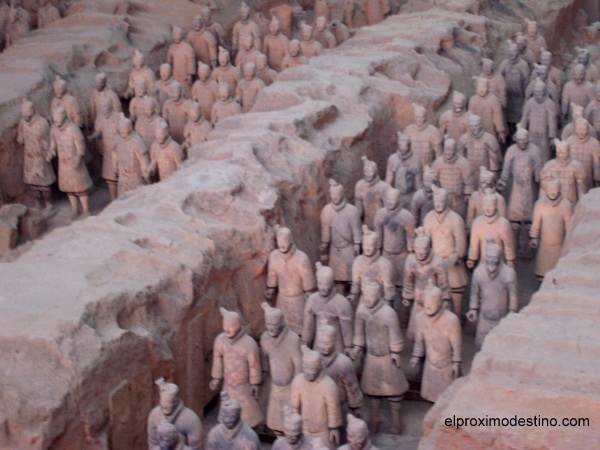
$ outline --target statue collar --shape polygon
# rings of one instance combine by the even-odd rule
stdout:
[[[173,424],[174,424],[181,413],[185,407],[183,401],[180,399],[178,399],[178,403],[176,407],[172,413],[168,415],[163,414],[163,415],[167,421]]]
[[[488,224],[492,224],[496,222],[496,221],[499,217],[499,214],[497,210],[493,215],[489,217],[485,215],[483,215],[483,216],[485,220]]]
[[[365,305],[368,312],[372,315],[376,314],[383,306],[384,304],[384,300],[381,298],[380,298],[377,304],[372,308],[369,307]]]
[[[333,204],[335,203],[331,203],[333,208],[336,212],[340,212],[347,204],[347,200],[345,199],[338,205]]]
[[[434,216],[438,222],[439,223],[443,222],[445,220],[449,213],[450,208],[448,206],[443,212],[439,213],[437,211],[433,210],[434,214]]]
[[[231,345],[233,345],[242,338],[245,334],[245,331],[242,327],[237,334],[232,338],[226,337],[228,341]]]
[[[227,439],[231,440],[235,439],[241,430],[242,428],[243,423],[241,419],[240,417],[240,419],[233,429],[230,429],[223,425],[224,436],[225,435]]]
[[[334,362],[336,359],[338,355],[338,352],[334,350],[334,351],[331,355],[327,356],[322,356],[323,363],[326,368],[330,367]]]
[[[551,199],[547,196],[546,196],[550,204],[554,207],[558,206],[558,204],[562,201],[563,197],[561,192],[556,199]]]
[[[290,250],[286,253],[280,252],[282,259],[286,262],[288,262],[294,256],[296,252],[296,248],[294,244],[292,244]]]

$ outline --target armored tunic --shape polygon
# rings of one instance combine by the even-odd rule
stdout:
[[[57,155],[58,159],[58,180],[59,188],[62,192],[80,194],[86,193],[92,188],[93,184],[84,161],[84,156],[86,152],[84,137],[79,127],[67,119],[62,126],[52,126],[50,133],[50,144],[51,154]]]
[[[212,131],[212,127],[210,123],[206,120],[202,119],[196,122],[188,120],[184,129],[184,137],[185,147],[189,150],[194,146],[208,140],[208,134]]]
[[[172,76],[166,81],[161,79],[156,82],[156,97],[158,104],[159,111],[157,112],[159,115],[166,101],[170,99],[170,95],[171,85],[175,81]]]
[[[263,52],[267,57],[268,65],[274,70],[278,72],[282,71],[282,64],[285,57],[286,56],[289,43],[289,39],[282,33],[278,33],[277,35],[268,34],[264,39],[263,48]]]
[[[368,226],[371,231],[374,227],[374,219],[377,212],[383,205],[383,200],[386,192],[390,186],[376,175],[374,180],[370,182],[362,179],[357,182],[355,188],[355,205],[361,218],[363,219],[363,223]]]
[[[182,97],[176,102],[171,99],[167,100],[163,106],[162,116],[169,125],[170,134],[175,141],[179,143],[183,143],[184,139],[183,131],[188,119],[187,103]]]
[[[101,108],[104,101],[108,98],[112,104],[113,110],[117,113],[122,111],[122,106],[120,101],[118,97],[115,92],[105,87],[102,91],[94,90],[91,95],[89,101],[89,117],[88,126],[95,127],[95,123],[101,113]]]
[[[155,93],[155,88],[156,78],[152,70],[146,66],[145,66],[138,70],[134,68],[130,73],[129,77],[128,86],[131,91],[134,92],[136,83],[138,80],[142,80],[146,82],[147,92],[151,93]]]
[[[241,72],[238,68],[230,64],[226,66],[220,66],[214,69],[212,74],[212,78],[218,85],[221,84],[226,83],[229,85],[231,93],[236,93],[237,85],[242,77]]]
[[[442,135],[446,135],[458,142],[462,135],[469,132],[469,126],[468,122],[469,114],[466,110],[458,114],[451,110],[447,110],[441,116],[439,122],[439,129]]]
[[[211,32],[205,29],[198,30],[200,31],[191,30],[188,34],[186,39],[188,44],[192,47],[197,61],[200,61],[205,64],[211,66],[217,59],[217,40]]]
[[[516,252],[512,227],[507,219],[500,216],[497,212],[491,218],[484,215],[477,217],[473,222],[471,233],[471,238],[468,253],[468,259],[472,261],[478,261],[486,255],[486,249],[488,244],[487,239],[492,238],[496,243],[502,247],[503,251],[504,260],[508,262],[516,260]]]
[[[255,102],[259,92],[265,87],[264,83],[259,78],[255,77],[255,78],[249,81],[243,78],[239,83],[236,90],[236,98],[241,104],[243,113],[251,112],[250,111]]]
[[[386,171],[386,183],[398,190],[401,195],[401,204],[403,208],[410,209],[414,193],[423,186],[423,170],[421,160],[411,149],[409,155],[401,155],[396,152],[389,156]]]
[[[159,442],[157,434],[157,427],[164,422],[168,422],[174,425],[177,429],[184,443],[192,450],[200,450],[202,447],[202,425],[197,415],[191,410],[185,406],[180,399],[172,414],[166,415],[162,412],[160,405],[152,409],[148,417],[147,424],[148,444],[149,448],[158,448]]]
[[[260,450],[260,442],[257,434],[251,427],[242,421],[240,421],[233,430],[229,430],[222,424],[218,424],[213,427],[207,435],[206,450]]]
[[[566,141],[570,144],[570,154],[572,159],[579,161],[582,165],[585,171],[586,191],[587,191],[594,187],[596,182],[600,182],[600,144],[598,140],[592,137],[588,136],[584,139],[579,139],[575,134]]]
[[[212,118],[211,114],[213,105],[218,98],[218,84],[214,79],[209,79],[205,81],[197,80],[194,84],[192,90],[192,99],[200,104],[202,109],[202,113],[206,120],[210,122]]]
[[[410,209],[415,219],[415,226],[417,227],[422,225],[424,218],[429,211],[433,210],[433,192],[427,192],[424,188],[418,190],[414,195],[412,200]]]
[[[23,164],[23,182],[29,185],[41,187],[46,187],[52,185],[56,180],[56,176],[52,165],[49,161],[51,155],[50,144],[50,127],[46,119],[36,113],[29,123],[23,119],[20,120],[17,135],[17,142],[23,145],[24,149]]]
[[[95,122],[95,131],[100,133],[102,141],[101,146],[103,159],[102,162],[102,178],[109,181],[117,181],[117,170],[115,153],[117,149],[117,145],[119,141],[118,126],[119,119],[116,113],[114,111],[108,119],[104,114],[99,115]]]
[[[502,166],[502,153],[498,142],[495,136],[483,130],[483,132],[476,136],[470,131],[462,135],[457,144],[458,150],[470,163],[472,174],[478,174],[481,166],[488,170],[496,173],[500,171]],[[479,181],[477,177],[473,177],[473,188],[477,190]]]
[[[530,72],[529,65],[520,57],[517,62],[513,64],[508,58],[501,63],[499,70],[500,74],[504,77],[507,89],[507,104],[505,110],[505,116],[508,123],[519,123],[524,103],[526,90],[529,80]]]
[[[543,164],[550,159],[550,140],[557,136],[557,112],[554,102],[547,96],[541,104],[534,98],[530,98],[525,104],[521,124],[525,128],[529,130],[529,136],[532,142],[540,151]]]
[[[167,53],[167,61],[171,66],[174,80],[178,81],[182,85],[185,96],[189,99],[191,92],[191,85],[186,81],[186,77],[193,77],[196,71],[196,57],[193,49],[186,41],[171,44]]]
[[[135,130],[143,140],[148,149],[156,139],[156,130],[157,126],[163,119],[159,116],[155,114],[149,118],[144,114],[139,116],[135,123]]]
[[[483,202],[485,198],[486,194],[480,190],[476,190],[470,197],[466,221],[466,226],[467,230],[470,230],[474,219],[482,215],[483,213]],[[494,190],[494,194],[497,200],[497,205],[498,211],[500,216],[505,217],[507,212],[506,202],[503,196]]]
[[[118,196],[120,197],[132,190],[140,186],[145,184],[145,178],[150,162],[148,149],[140,136],[133,131],[128,137],[124,138],[119,136],[117,142],[117,149],[115,154],[118,179]]]
[[[541,174],[541,191],[545,194],[545,183],[549,180],[553,178],[560,180],[561,184],[561,194],[575,206],[577,202],[587,191],[586,186],[586,173],[582,164],[578,161],[571,158],[565,163],[561,163],[556,159],[551,160],[544,165]]]
[[[396,297],[396,291],[394,282],[394,270],[391,262],[377,252],[376,254],[370,257],[363,254],[356,257],[352,266],[352,280],[351,293],[358,296],[362,291],[365,283],[372,282],[376,282],[382,287],[384,298],[390,305]]]
[[[341,407],[343,415],[350,413],[349,408],[355,409],[363,406],[363,395],[358,382],[355,369],[354,364],[350,358],[344,354],[339,352],[335,352],[329,356],[323,356],[323,369],[326,375],[330,376],[337,384]]]
[[[254,46],[258,51],[262,48],[261,43],[261,33],[257,23],[250,19],[245,21],[240,20],[235,23],[232,30],[232,48],[234,52],[237,52],[239,48],[239,44],[241,37],[245,34],[250,34],[253,36]]]
[[[501,107],[505,108],[507,104],[507,92],[506,83],[503,77],[499,73],[494,73],[488,76],[482,73],[478,77],[486,78],[488,81],[489,92],[497,97],[500,102]]]
[[[591,101],[595,98],[594,91],[594,85],[588,81],[578,84],[572,80],[565,84],[562,94],[561,110],[563,117],[570,113],[571,109],[571,104],[575,104],[585,108],[588,104]]]
[[[180,145],[171,138],[167,138],[166,142],[162,144],[155,141],[150,148],[150,158],[152,166],[152,171],[157,173],[160,181],[170,178],[180,167],[184,159],[184,154]]]
[[[411,144],[411,149],[420,160],[422,167],[431,165],[435,159],[441,155],[443,138],[439,130],[432,125],[426,124],[419,128],[416,124],[411,124],[406,128],[405,133],[410,136]]]
[[[457,154],[450,162],[445,156],[439,157],[433,164],[432,169],[435,180],[439,182],[441,187],[448,191],[449,197],[449,201],[450,207],[462,217],[466,217],[467,203],[467,196],[473,192],[473,178],[471,165],[466,158]]]
[[[212,108],[211,115],[212,122],[215,124],[227,118],[235,115],[242,114],[242,109],[238,102],[234,101],[232,97],[227,100],[222,102],[219,98],[214,104]]]
[[[481,117],[483,126],[486,132],[490,133],[492,136],[497,137],[506,130],[504,115],[499,99],[493,93],[489,93],[484,97],[474,94],[469,101],[469,112],[480,117]]]
[[[236,57],[235,61],[235,65],[240,71],[244,71],[243,70],[244,65],[248,63],[254,63],[256,66],[257,59],[260,52],[254,48],[250,49],[251,50],[240,49]]]
[[[302,338],[303,342],[312,347],[319,338],[319,327],[326,325],[333,326],[337,331],[336,351],[342,352],[352,347],[353,319],[353,311],[350,302],[333,287],[328,297],[324,297],[318,292],[311,294],[307,300],[304,312],[304,320]]]

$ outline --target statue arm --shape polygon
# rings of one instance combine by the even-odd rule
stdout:
[[[257,344],[253,341],[253,348],[248,353],[248,358],[247,358],[249,370],[249,383],[254,386],[262,384],[262,372],[260,356],[260,352]]]
[[[219,337],[217,337],[214,344],[213,351],[213,359],[212,364],[211,375],[212,379],[221,380],[223,379],[223,354],[222,347],[218,341]]]
[[[321,215],[321,243],[325,244],[329,244],[331,241],[331,230],[330,226],[331,218],[328,216],[330,215],[327,207],[322,210]]]
[[[518,312],[518,283],[517,279],[516,274],[513,270],[509,279],[508,284],[509,307],[509,311],[514,312]]]
[[[387,162],[386,171],[385,182],[391,186],[394,187],[394,177],[393,162],[392,157],[390,157]]]
[[[481,295],[481,286],[479,280],[478,273],[476,270],[473,274],[471,284],[470,300],[469,305],[469,310],[474,310],[478,311],[480,309]]]

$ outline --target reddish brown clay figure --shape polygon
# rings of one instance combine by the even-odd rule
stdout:
[[[262,361],[262,370],[269,375],[270,384],[266,423],[269,428],[280,436],[285,430],[283,412],[285,406],[290,404],[291,398],[291,384],[295,376],[300,373],[302,368],[301,363],[300,340],[299,336],[286,326],[283,313],[280,309],[270,307],[267,303],[263,302],[262,306],[265,312],[265,321],[266,331],[261,334],[260,342]]]
[[[480,348],[487,334],[510,312],[516,312],[518,308],[518,300],[517,277],[514,269],[510,267],[502,261],[502,247],[491,240],[487,245],[483,263],[478,266],[473,273],[471,288],[471,297],[467,317],[470,322],[477,322],[477,327],[475,343],[477,348]]]
[[[138,117],[144,114],[144,100],[148,95],[147,86],[145,80],[139,79],[135,83],[134,97],[130,100],[129,107],[129,116],[130,120],[134,123],[136,122]]]
[[[311,347],[318,340],[322,325],[330,325],[336,329],[336,339],[335,347],[337,351],[349,354],[352,347],[352,338],[353,310],[349,301],[335,289],[332,268],[321,265],[318,261],[316,268],[317,292],[310,295],[305,305],[302,338],[303,343]]]
[[[517,43],[509,41],[508,46],[508,58],[503,61],[500,66],[499,72],[503,77],[506,83],[507,91],[507,102],[505,110],[506,121],[510,124],[514,124],[519,123],[525,98],[525,94],[526,88],[529,82],[530,71],[529,64],[521,56]]]
[[[170,92],[171,86],[174,80],[172,73],[172,68],[170,64],[166,63],[160,65],[159,71],[160,79],[156,83],[156,96],[158,103],[160,113],[164,104],[170,97]]]
[[[79,202],[81,205],[83,218],[89,215],[89,192],[93,186],[84,159],[86,149],[84,137],[79,128],[67,116],[66,110],[62,106],[58,106],[52,110],[52,125],[50,133],[50,155],[58,157],[58,178],[59,190],[66,193],[69,199],[71,207],[71,220],[79,215]]]
[[[158,104],[156,100],[152,97],[146,96],[143,101],[143,113],[137,119],[135,123],[135,130],[143,140],[147,148],[149,149],[155,139],[156,129],[159,122],[164,122],[161,116],[157,114]]]
[[[540,60],[542,50],[548,48],[547,43],[545,39],[538,31],[538,25],[536,21],[525,19],[525,21],[527,32],[527,41],[528,47],[533,53],[535,62]]]
[[[550,179],[546,185],[546,196],[542,195],[535,205],[533,215],[533,220],[530,234],[531,240],[530,244],[534,249],[538,248],[535,269],[536,276],[544,277],[548,271],[554,268],[561,254],[563,245],[565,238],[569,221],[573,212],[573,204],[563,197],[561,191],[561,184],[559,180],[555,179]]]
[[[457,145],[459,153],[467,159],[470,164],[472,174],[476,174],[480,167],[482,166],[494,173],[498,173],[501,169],[502,165],[502,153],[498,142],[495,136],[485,131],[481,117],[471,113],[468,120],[469,124],[469,131],[462,135]],[[473,176],[473,189],[478,188],[478,183]]]
[[[486,248],[490,239],[500,245],[504,259],[510,267],[514,267],[514,261],[516,258],[516,252],[513,233],[510,222],[499,214],[497,197],[494,193],[488,192],[483,201],[483,214],[475,219],[472,225],[468,255],[467,267],[473,269],[478,261],[486,255]]]
[[[420,158],[422,166],[430,166],[437,157],[441,155],[443,138],[439,130],[434,126],[427,122],[427,111],[425,107],[417,104],[413,104],[414,114],[414,123],[410,125],[406,128],[404,133],[410,137],[412,151]]]
[[[414,217],[415,221],[415,226],[422,226],[424,218],[429,211],[433,210],[433,196],[434,174],[429,166],[425,166],[423,176],[423,188],[416,191],[411,201],[410,210]]]
[[[197,62],[201,62],[212,67],[217,67],[217,39],[211,32],[206,29],[202,16],[195,16],[193,20],[193,29],[188,32],[186,39],[187,43],[191,46],[194,51],[195,57]]]
[[[503,110],[499,99],[489,91],[489,83],[488,78],[476,77],[476,94],[471,97],[469,103],[469,112],[480,117],[482,121],[485,131],[497,138],[500,143],[504,144],[506,140],[506,130]]]
[[[218,98],[213,105],[211,113],[211,118],[213,125],[229,117],[240,114],[242,113],[242,109],[238,102],[234,100],[231,94],[230,86],[226,83],[221,83],[218,88]]]
[[[385,0],[361,0],[360,3],[361,8],[365,16],[368,25],[373,25],[383,21],[385,17],[390,11],[389,7],[389,3]]]
[[[234,24],[232,32],[232,48],[233,52],[237,52],[240,47],[241,39],[242,35],[253,35],[255,48],[259,50],[262,48],[261,43],[261,34],[258,25],[250,17],[250,7],[243,1],[240,8],[240,19]]]
[[[269,67],[267,63],[267,56],[261,53],[257,57],[256,66],[257,64],[257,75],[263,82],[267,87],[276,81],[278,75],[276,71]],[[287,53],[287,46],[286,51]]]
[[[333,48],[337,46],[337,42],[335,37],[328,28],[328,21],[325,17],[321,16],[316,19],[315,23],[315,27],[313,31],[313,38],[318,42],[326,49]]]
[[[219,308],[223,319],[223,331],[215,338],[213,350],[213,363],[211,373],[212,379],[209,386],[212,391],[217,390],[223,382],[222,389],[226,392],[241,405],[242,411],[241,417],[244,423],[253,428],[263,422],[263,415],[258,404],[259,387],[262,381],[262,377],[259,348],[253,338],[249,336],[243,328],[241,316],[236,312],[229,311],[224,308]]]
[[[585,108],[594,98],[594,85],[585,79],[585,66],[578,64],[574,68],[572,74],[572,79],[566,83],[562,92],[561,107],[561,112],[563,120],[563,123],[567,121],[567,118],[572,111],[572,105],[575,104]]]
[[[209,66],[200,62],[198,65],[198,78],[195,82],[192,89],[192,99],[200,104],[202,108],[202,114],[210,123],[212,119],[211,115],[213,106],[218,97],[218,83],[211,78],[211,70]]]
[[[72,94],[68,93],[68,86],[66,81],[59,76],[57,76],[53,85],[54,91],[54,96],[51,101],[50,108],[51,112],[60,107],[64,108],[70,121],[80,128],[83,124],[83,120],[80,108],[78,102]]]
[[[575,104],[571,104],[571,113],[572,120],[567,124],[563,127],[561,134],[561,140],[565,141],[575,134],[576,122],[581,119],[588,119],[584,115],[584,108]],[[593,137],[598,139],[598,134],[595,128],[591,127],[589,129],[589,136]],[[588,105],[593,103],[591,101]]]
[[[457,316],[446,309],[443,304],[442,293],[438,287],[432,285],[426,289],[424,299],[424,311],[417,316],[415,340],[412,356],[410,363],[412,367],[419,367],[424,357],[424,364],[421,387],[421,396],[428,401],[436,402],[445,389],[461,374],[462,350],[462,338],[460,320]]]
[[[340,442],[340,428],[342,424],[342,416],[339,395],[336,383],[333,379],[324,373],[323,364],[320,353],[311,350],[303,345],[302,350],[302,369],[303,373],[296,375],[292,383],[291,392],[291,405],[295,412],[302,416],[304,438],[311,439],[319,438],[328,449],[336,449]]]
[[[40,5],[37,11],[37,28],[41,29],[48,25],[61,19],[60,11],[47,0],[40,0]]]
[[[191,94],[192,80],[196,70],[196,57],[193,49],[188,43],[184,41],[183,30],[175,25],[172,30],[172,43],[169,48],[167,54],[167,61],[171,66],[174,80],[180,83],[184,91],[185,97],[189,98]]]
[[[595,131],[600,130],[600,80],[595,84],[594,91],[594,99],[589,102],[584,111],[584,117],[589,121]]]
[[[583,65],[585,69],[585,79],[593,84],[597,82],[600,78],[600,71],[597,66],[592,63],[590,59],[590,53],[586,48],[582,48],[576,47],[577,55],[576,63]]]
[[[121,112],[122,108],[121,103],[116,93],[112,90],[108,88],[107,81],[107,77],[105,73],[98,73],[95,78],[95,84],[96,88],[92,93],[89,100],[89,119],[87,124],[89,128],[94,128],[96,119],[100,113],[102,104],[104,99],[107,98],[112,102],[113,109],[116,113]]]
[[[459,92],[455,91],[453,95],[452,105],[452,109],[444,112],[441,116],[439,122],[439,129],[442,135],[447,135],[458,142],[461,136],[469,131],[469,124],[468,120],[469,116],[466,106],[466,96]]]
[[[261,79],[257,77],[257,68],[255,62],[247,62],[243,67],[243,78],[239,83],[236,90],[236,101],[241,104],[243,113],[249,112],[254,104],[259,93],[265,86]]]
[[[21,107],[21,119],[19,123],[17,135],[17,142],[23,146],[23,181],[33,193],[38,204],[43,203],[47,211],[52,210],[51,191],[51,185],[56,182],[56,176],[51,163],[52,157],[50,145],[50,127],[48,121],[37,113],[32,102],[24,100]]]
[[[544,163],[550,159],[550,140],[556,138],[557,134],[557,112],[555,104],[547,95],[547,91],[546,84],[538,78],[534,81],[533,96],[525,104],[523,114],[521,121],[521,126],[528,129],[531,141],[540,151],[542,160]]]
[[[596,138],[589,136],[590,125],[588,121],[582,118],[577,120],[575,124],[575,134],[567,140],[570,147],[571,157],[582,164],[585,172],[586,187],[586,191],[600,184],[600,144]]]
[[[448,278],[452,293],[454,312],[461,318],[463,296],[466,289],[468,279],[464,262],[467,249],[467,239],[464,220],[461,216],[450,208],[450,196],[446,189],[434,189],[434,210],[428,213],[424,220],[423,230],[430,238],[433,252],[445,262],[448,272]]]
[[[117,172],[115,164],[116,160],[115,154],[118,142],[118,131],[119,115],[114,109],[112,101],[109,97],[104,97],[98,111],[98,115],[95,122],[94,133],[90,136],[90,140],[97,139],[101,139],[101,143],[100,148],[102,156],[102,178],[106,181],[108,188],[111,200],[115,199],[117,195]]]
[[[415,226],[415,221],[414,217],[408,210],[403,208],[401,204],[401,194],[397,189],[389,188],[386,193],[384,199],[384,207],[379,209],[375,216],[375,226],[374,230],[377,234],[379,243],[382,250],[382,255],[392,263],[393,272],[392,281],[396,288],[397,292],[401,292],[404,278],[404,267],[407,255],[414,251]]]
[[[208,434],[206,444],[206,450],[259,450],[260,446],[260,442],[256,433],[244,420],[243,406],[236,400],[230,397],[226,391],[221,391],[220,423],[214,426]]]
[[[222,25],[216,22],[212,21],[211,15],[212,13],[210,7],[202,7],[200,10],[200,14],[203,20],[204,26],[206,30],[212,33],[215,38],[217,42],[217,46],[221,46],[225,45],[225,31]]]
[[[295,246],[291,231],[284,227],[277,227],[276,234],[277,248],[270,253],[268,261],[268,269],[265,296],[266,300],[273,301],[276,297],[276,305],[282,311],[287,325],[298,335],[303,335],[303,321],[306,299],[311,292],[315,290],[316,284],[310,261],[307,255]]]
[[[254,46],[254,37],[250,34],[246,34],[241,36],[240,41],[240,48],[237,54],[235,61],[235,66],[242,72],[244,65],[251,62],[255,64],[257,57],[260,53]]]
[[[560,181],[562,195],[575,206],[578,200],[587,192],[586,185],[586,173],[582,164],[578,161],[572,158],[570,152],[570,143],[556,139],[555,141],[556,153],[556,158],[549,161],[544,165],[541,174],[541,192],[545,194],[546,190],[546,184],[550,179],[555,178]]]
[[[308,58],[304,56],[301,52],[301,45],[299,41],[295,39],[292,39],[289,44],[288,49],[288,55],[286,55],[282,63],[282,70],[299,66],[304,65],[308,63]]]
[[[329,191],[330,197],[330,203],[325,206],[321,213],[321,240],[320,249],[322,253],[328,252],[330,268],[332,268],[335,282],[345,285],[352,281],[352,266],[355,257],[359,255],[362,239],[361,220],[357,208],[347,202],[342,185],[331,178]]]
[[[147,172],[157,177],[161,181],[168,179],[179,169],[184,159],[184,154],[181,147],[169,134],[169,127],[164,121],[158,123],[155,132],[155,139],[150,148],[150,164]]]
[[[443,188],[448,192],[450,208],[457,212],[464,219],[466,216],[468,198],[473,191],[474,187],[471,165],[466,158],[458,154],[456,143],[453,139],[447,138],[444,142],[444,150],[443,155],[436,159],[432,167],[434,178],[439,184]]]
[[[281,32],[281,28],[279,20],[275,17],[273,17],[269,26],[269,34],[265,36],[262,49],[267,59],[268,65],[274,70],[278,72],[282,71],[282,63],[288,51],[289,40],[287,36]]]
[[[152,448],[151,450],[191,450],[191,448],[184,443],[175,425],[167,421],[160,423],[156,428],[156,434],[158,445]]]
[[[526,99],[530,99],[534,94],[534,88],[538,80],[545,84],[547,97],[554,103],[556,115],[558,116],[560,109],[560,104],[561,96],[557,87],[549,77],[549,71],[547,67],[543,65],[533,64],[534,69],[532,73],[531,78],[526,90]]]
[[[294,16],[300,11],[302,10],[301,7],[295,7],[290,6],[288,1],[285,0],[277,6],[270,9],[271,17],[277,19],[280,23],[281,31],[288,39],[292,39],[292,28],[294,20]]]
[[[383,205],[383,199],[387,190],[390,186],[385,182],[379,178],[378,168],[376,163],[364,156],[362,157],[363,165],[363,178],[356,183],[355,188],[355,205],[364,224],[372,229],[374,225],[374,218],[376,213]]]
[[[329,24],[329,29],[332,33],[336,39],[337,45],[339,45],[346,41],[351,37],[351,33],[348,27],[339,19],[333,19]]]
[[[522,32],[518,32],[515,38],[515,42],[518,50],[518,53],[522,60],[526,62],[530,70],[532,66],[536,61],[534,52],[528,47],[528,41],[526,36]],[[509,44],[510,47],[510,41]]]
[[[348,413],[347,418],[347,436],[348,444],[339,447],[338,450],[378,450],[378,448],[374,446],[369,438],[369,430],[366,422]]]
[[[218,57],[219,67],[213,70],[212,79],[219,84],[228,83],[233,93],[235,91],[238,83],[241,79],[241,71],[236,67],[231,64],[230,57],[230,53],[224,48],[220,47],[219,50]]]
[[[139,50],[135,50],[132,60],[133,68],[129,75],[128,88],[125,94],[125,99],[134,96],[135,84],[138,79],[142,79],[146,81],[148,90],[150,92],[155,92],[155,86],[156,78],[153,71],[146,65],[144,55]]]
[[[300,44],[300,48],[302,55],[309,59],[313,57],[320,56],[323,51],[323,46],[313,38],[313,27],[305,23],[301,27],[300,38],[301,36]]]
[[[203,117],[201,104],[192,101],[189,106],[189,114],[188,121],[184,129],[184,142],[182,146],[185,154],[189,154],[189,151],[192,147],[208,140],[208,134],[211,132],[212,128],[211,124]]]
[[[401,367],[401,352],[404,346],[398,316],[395,310],[385,302],[381,296],[381,290],[378,283],[368,283],[363,290],[364,301],[357,308],[354,329],[354,347],[352,355],[355,360],[360,360],[364,357],[364,362],[361,383],[361,387],[364,394],[369,397],[371,405],[370,429],[376,434],[380,420],[381,403],[384,399],[388,401],[391,409],[391,423],[390,432],[394,434],[402,434],[402,426],[401,402],[409,387]]]
[[[283,432],[284,436],[280,437],[273,443],[272,450],[315,450],[312,444],[303,434],[302,417],[298,414],[288,405],[283,408]]]
[[[169,129],[173,138],[176,142],[181,143],[184,141],[183,130],[188,119],[188,114],[187,103],[184,97],[182,85],[179,82],[175,81],[171,84],[170,93],[170,98],[164,103],[162,111],[162,116],[169,126]]]
[[[552,53],[544,49],[541,49],[540,63],[548,68],[548,75],[549,79],[554,83],[557,88],[559,92],[561,92],[564,84],[564,78],[565,76],[563,71],[554,66],[553,57]]]
[[[466,226],[467,234],[469,234],[474,219],[483,214],[483,200],[487,194],[493,193],[497,197],[499,214],[503,217],[506,217],[506,202],[503,196],[496,191],[496,178],[493,172],[488,171],[485,167],[481,166],[479,173],[479,188],[470,196],[466,222]]]
[[[397,133],[398,138],[397,151],[388,158],[385,182],[399,191],[401,195],[401,203],[404,208],[410,208],[413,196],[415,192],[423,187],[423,173],[421,158],[412,149],[410,135]]]
[[[202,425],[200,420],[195,412],[185,406],[182,400],[178,397],[179,389],[177,385],[166,382],[163,378],[159,378],[155,383],[159,389],[160,403],[152,409],[148,416],[147,425],[148,447],[151,449],[162,448],[158,447],[161,441],[158,430],[162,423],[168,423],[175,426],[178,432],[178,436],[191,450],[198,450],[202,448]]]
[[[19,14],[18,9],[11,7],[8,14],[8,21],[4,32],[5,36],[5,47],[7,48],[13,45],[28,33],[31,29],[30,25]]]
[[[331,20],[331,2],[326,0],[315,0],[314,6],[313,11],[314,9],[314,14],[315,20],[319,17],[325,17],[326,21]]]
[[[121,114],[119,120],[118,128],[119,136],[116,141],[115,164],[118,179],[117,196],[121,197],[130,191],[147,183],[148,175],[148,170],[150,161],[148,149],[143,140],[133,129],[131,121]]]

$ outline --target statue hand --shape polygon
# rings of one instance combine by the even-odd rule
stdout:
[[[350,408],[350,409],[352,413],[355,417],[360,418],[362,417],[362,413],[360,407],[356,407],[358,408]]]
[[[530,247],[534,249],[537,249],[539,244],[539,239],[533,238],[530,241]]]
[[[352,358],[353,351],[352,347],[346,347],[344,350],[344,354],[349,357]]]
[[[329,434],[329,441],[335,443],[336,446],[338,446],[340,442],[340,433],[338,429],[330,429]]]
[[[401,367],[401,355],[398,353],[391,353],[391,359],[393,364],[397,367]]]
[[[504,190],[506,186],[506,182],[503,180],[501,179],[497,181],[496,186],[497,191],[501,191],[500,192]]]
[[[361,359],[362,353],[362,348],[359,346],[354,346],[351,352],[351,358],[354,360],[358,361]]]
[[[353,248],[353,252],[354,256],[358,256],[360,254],[361,246],[360,244],[355,244]]]
[[[350,293],[347,298],[349,302],[353,305],[357,301],[358,295],[359,294]]]
[[[412,306],[411,305],[411,300],[404,298],[403,297],[402,302],[403,306],[408,307]]]
[[[321,243],[319,246],[319,250],[322,252],[326,252],[328,250],[329,244],[327,243]]]
[[[506,133],[504,132],[502,132],[498,134],[498,139],[501,144],[506,144]]]
[[[478,317],[478,311],[474,309],[470,309],[467,313],[466,316],[467,320],[471,322],[476,322]]]
[[[461,373],[461,367],[459,362],[454,362],[452,365],[452,375],[453,379],[455,379],[459,377]]]
[[[260,390],[258,385],[251,385],[250,390],[252,396],[258,401]]]
[[[414,356],[410,358],[410,366],[414,368],[416,368],[420,366],[420,357]]]
[[[219,379],[212,379],[209,384],[209,388],[213,391],[217,391],[219,389],[221,382],[221,380]]]
[[[476,261],[472,260],[467,260],[467,264],[466,262],[467,268],[471,269],[474,269]]]
[[[268,287],[267,289],[266,287],[265,293],[264,295],[266,300],[271,300],[274,298],[275,292],[275,288]]]

